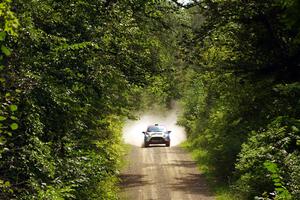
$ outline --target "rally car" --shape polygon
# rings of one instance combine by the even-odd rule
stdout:
[[[171,131],[167,131],[166,127],[162,125],[156,124],[155,125],[151,125],[147,127],[147,131],[143,132],[144,136],[144,146],[147,147],[151,144],[165,144],[168,148],[170,145],[170,135]]]

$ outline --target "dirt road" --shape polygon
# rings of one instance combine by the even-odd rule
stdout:
[[[204,178],[197,169],[195,164],[187,153],[179,147],[173,147],[169,148],[160,146],[145,148],[136,147],[132,146],[131,152],[128,156],[128,166],[121,175],[122,182],[121,183],[121,199],[126,200],[213,200],[214,198],[210,192]]]

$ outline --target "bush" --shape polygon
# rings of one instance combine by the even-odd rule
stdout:
[[[258,194],[262,194],[266,192],[268,194],[274,193],[279,196],[282,195],[280,188],[284,189],[294,197],[289,199],[296,199],[300,198],[299,188],[300,176],[299,177],[300,169],[300,153],[299,155],[300,124],[299,120],[287,117],[279,117],[269,124],[266,130],[256,132],[252,132],[251,136],[248,141],[244,144],[237,163],[236,167],[238,170],[239,178],[236,184],[237,189],[247,196],[247,198],[252,199]],[[275,166],[268,164],[270,162],[276,164]],[[288,198],[280,198],[284,200]]]

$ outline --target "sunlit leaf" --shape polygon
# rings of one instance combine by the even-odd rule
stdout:
[[[0,31],[0,41],[4,41],[6,36],[6,34],[3,30],[1,33]]]
[[[1,46],[1,50],[6,56],[10,56],[11,55],[11,51],[5,46],[3,45]]]
[[[13,112],[17,110],[17,105],[10,105],[10,110]]]
[[[8,181],[7,180],[4,184],[5,187],[7,187],[11,186],[10,182]]]
[[[13,116],[11,116],[9,117],[13,120],[17,120],[17,117]]]
[[[12,123],[10,126],[11,129],[14,130],[18,129],[18,127],[19,127],[17,123]]]
[[[4,145],[6,141],[5,137],[1,136],[0,137],[0,145]],[[1,183],[0,182],[0,184],[1,184]]]

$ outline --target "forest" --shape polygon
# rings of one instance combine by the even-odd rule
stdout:
[[[183,110],[178,123],[186,129],[188,139],[184,146],[194,157],[214,189],[218,200],[272,200],[300,200],[300,24],[300,0],[193,0],[184,2],[175,0],[42,0],[0,0],[0,199],[48,200],[85,199],[118,200],[118,177],[126,149],[121,138],[122,130],[125,120],[137,118],[136,112],[148,109],[153,103],[168,107],[174,99],[180,103]]]

